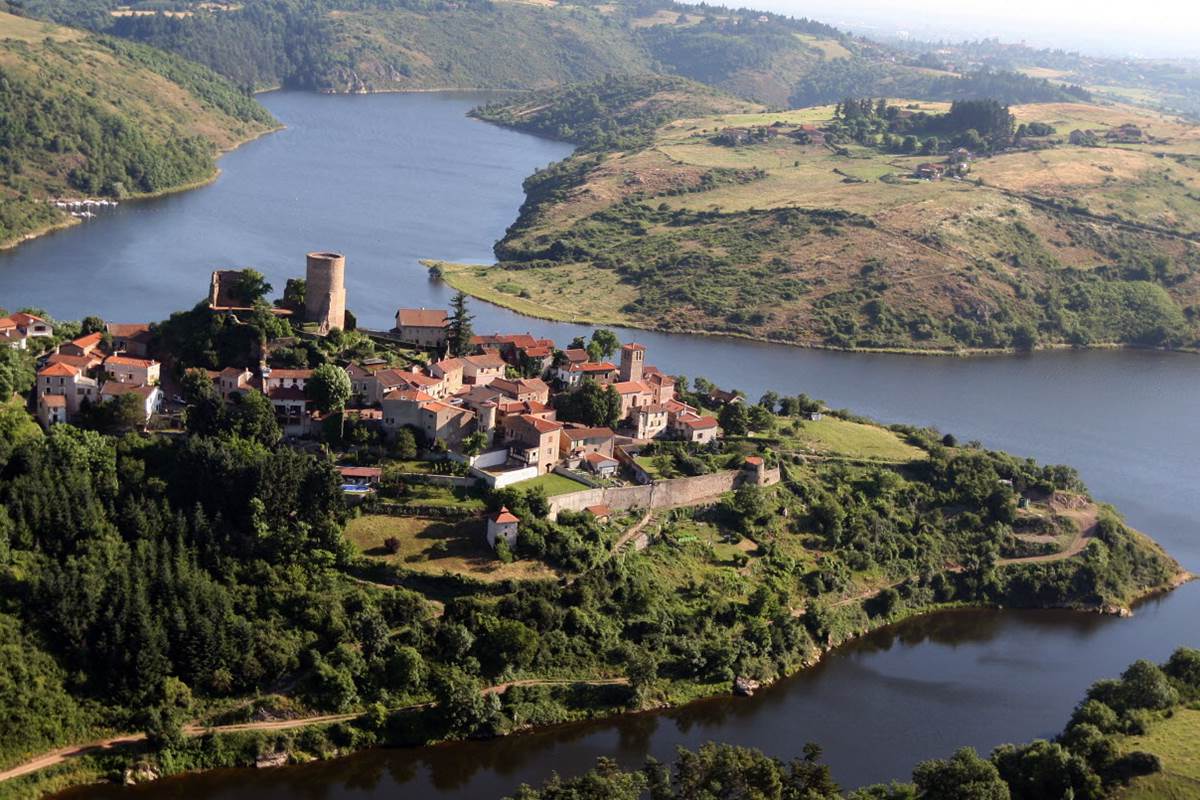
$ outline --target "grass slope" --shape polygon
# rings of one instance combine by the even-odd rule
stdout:
[[[1059,142],[1048,149],[1005,152],[975,161],[970,181],[925,182],[908,177],[925,157],[892,154],[854,144],[839,147],[805,144],[788,133],[831,118],[831,106],[780,112],[686,114],[653,130],[626,128],[625,118],[655,91],[640,96],[601,91],[595,117],[610,122],[602,138],[590,134],[603,124],[585,120],[581,134],[568,124],[578,100],[562,92],[533,106],[525,102],[481,110],[483,118],[535,131],[561,116],[555,130],[574,134],[585,150],[530,177],[521,217],[496,247],[501,269],[449,268],[444,274],[454,286],[534,315],[674,330],[725,333],[807,345],[870,349],[971,350],[1120,343],[1145,346],[1196,347],[1200,322],[1200,127],[1176,117],[1128,107],[1054,102],[1013,107],[1017,121],[1053,124]],[[1133,122],[1149,135],[1145,143],[1080,148],[1067,143],[1065,133],[1080,127],[1103,132]],[[775,135],[735,147],[715,142],[718,130],[768,125]],[[924,110],[943,111],[945,104],[921,103]]]
[[[1200,709],[1184,708],[1178,710],[1168,719],[1154,723],[1147,734],[1126,739],[1124,750],[1155,753],[1162,761],[1163,769],[1160,773],[1140,778],[1118,793],[1117,800],[1195,800],[1200,797]]]
[[[39,230],[71,221],[44,201],[53,196],[98,196],[125,197],[157,193],[180,188],[213,177],[217,153],[273,129],[277,123],[258,103],[209,70],[148,47],[0,13],[0,200],[0,244],[12,242]]]

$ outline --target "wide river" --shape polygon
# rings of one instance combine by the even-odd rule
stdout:
[[[524,176],[569,152],[569,147],[470,121],[464,112],[487,97],[462,94],[346,96],[275,92],[261,99],[288,127],[223,157],[221,178],[208,187],[158,200],[128,204],[91,222],[0,253],[0,306],[40,305],[61,319],[95,313],[113,322],[156,319],[205,297],[210,270],[252,264],[281,289],[287,276],[302,274],[306,250],[337,249],[346,253],[349,304],[364,325],[388,326],[396,306],[446,306],[448,290],[428,279],[418,258],[490,262],[492,244],[516,216]],[[1088,684],[1140,657],[1163,659],[1178,645],[1200,646],[1200,583],[1140,606],[1131,620],[1058,612],[969,612],[941,614],[877,633],[832,654],[823,664],[749,700],[719,699],[673,711],[560,728],[493,741],[367,753],[340,760],[281,770],[229,770],[167,780],[133,790],[99,786],[71,793],[79,797],[223,798],[368,797],[494,798],[551,773],[581,772],[604,754],[630,765],[712,740],[743,744],[789,758],[809,739],[821,743],[838,779],[847,786],[907,776],[914,762],[969,744],[985,752],[999,743],[1055,734]],[[618,332],[648,345],[650,361],[670,371],[745,389],[752,397],[768,388],[792,394],[802,391],[882,420],[927,424],[1010,452],[1077,466],[1096,496],[1117,506],[1132,524],[1155,537],[1189,569],[1200,572],[1200,358],[1149,352],[1068,352],[970,360],[819,352],[726,339]],[[476,302],[476,331],[538,332],[565,343],[581,327],[536,321]]]

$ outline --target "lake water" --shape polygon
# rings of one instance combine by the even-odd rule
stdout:
[[[222,158],[223,175],[209,187],[157,200],[126,204],[97,220],[0,253],[0,306],[40,305],[62,319],[93,313],[115,322],[157,319],[204,298],[211,269],[255,265],[280,289],[288,276],[302,274],[305,251],[334,248],[346,253],[349,305],[367,326],[388,326],[397,306],[445,306],[450,293],[416,264],[422,258],[485,262],[522,201],[521,179],[569,152],[567,146],[484,125],[463,115],[487,96],[460,94],[341,96],[275,92],[262,100],[288,127]],[[998,743],[1054,734],[1088,684],[1140,657],[1162,659],[1181,643],[1200,647],[1200,583],[1140,606],[1132,620],[1055,612],[960,612],[939,615],[881,631],[834,653],[823,664],[749,700],[716,699],[673,711],[556,729],[494,741],[370,753],[295,769],[218,771],[127,790],[103,786],[71,793],[79,797],[187,797],[268,800],[295,796],[493,798],[558,771],[579,772],[606,754],[634,766],[648,754],[667,759],[675,747],[727,740],[790,758],[807,739],[821,743],[838,779],[848,785],[906,776],[914,763],[969,743],[985,752]],[[673,373],[707,377],[725,387],[809,394],[885,421],[929,424],[998,449],[1077,466],[1096,496],[1117,506],[1132,524],[1155,537],[1192,571],[1200,570],[1200,358],[1148,352],[1067,352],[972,360],[819,352],[726,339],[618,332],[648,345],[648,359]],[[476,331],[528,331],[566,342],[584,327],[532,320],[476,302]]]

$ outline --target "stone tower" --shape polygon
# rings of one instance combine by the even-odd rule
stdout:
[[[630,343],[622,346],[619,376],[621,381],[641,381],[643,377],[643,371],[646,348],[640,344]]]
[[[330,252],[314,252],[307,255],[305,301],[306,321],[317,323],[319,332],[324,334],[335,328],[345,330],[345,293],[344,280],[345,258],[342,254]]]

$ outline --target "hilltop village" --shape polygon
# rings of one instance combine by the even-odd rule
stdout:
[[[701,393],[686,400],[674,377],[647,361],[647,348],[635,342],[622,344],[606,329],[560,348],[554,341],[524,333],[473,334],[462,297],[454,310],[401,307],[390,330],[360,330],[346,305],[345,258],[337,253],[309,253],[304,280],[290,279],[283,298],[270,307],[263,298],[270,288],[255,270],[218,270],[211,274],[207,301],[163,323],[111,323],[89,317],[77,337],[56,336],[54,322],[26,312],[0,319],[0,334],[15,348],[40,352],[30,406],[45,429],[65,422],[93,427],[183,432],[195,429],[212,398],[242,414],[269,409],[285,441],[300,449],[333,445],[348,496],[372,494],[384,473],[377,454],[368,466],[355,461],[360,453],[418,452],[467,484],[494,490],[516,485],[530,487],[542,476],[558,476],[554,488],[580,491],[652,485],[660,474],[649,455],[658,443],[673,442],[688,450],[721,453],[719,411],[728,406],[738,420],[747,414],[743,396],[697,381]],[[203,328],[224,331],[219,340],[252,329],[245,347],[215,346],[200,353],[211,362],[201,369],[177,329],[198,314]],[[760,485],[778,480],[778,470],[766,470],[763,459],[752,455],[743,466]],[[338,375],[303,362],[308,351],[328,352]],[[619,505],[646,505],[648,496],[633,494]],[[611,509],[603,501],[586,507],[606,518]],[[491,520],[493,526],[513,516],[507,511]]]

